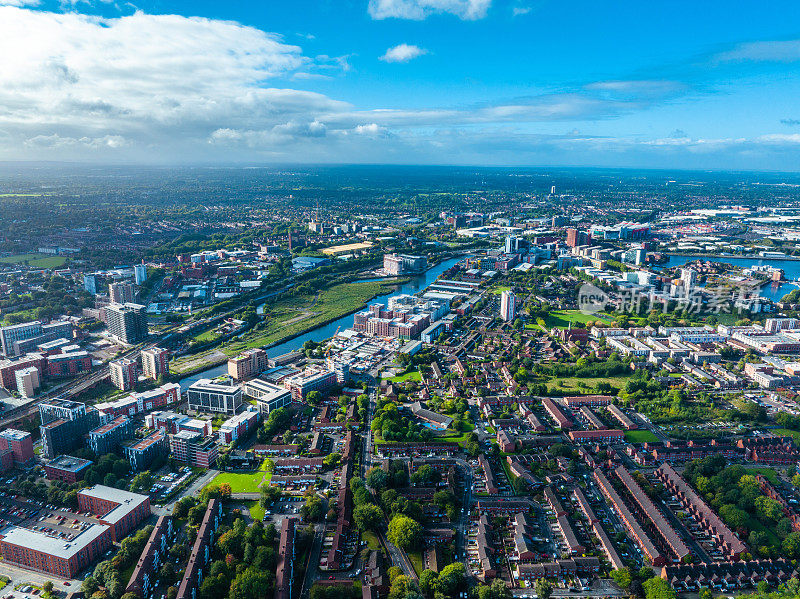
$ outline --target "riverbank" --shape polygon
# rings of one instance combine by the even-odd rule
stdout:
[[[443,272],[464,258],[462,257],[452,257],[441,261],[421,275],[410,278],[408,282],[399,286],[391,285],[396,288],[388,293],[364,298],[360,306],[355,306],[347,311],[340,317],[328,322],[309,328],[304,326],[305,332],[298,331],[282,335],[282,341],[276,341],[268,346],[271,355],[281,355],[300,349],[306,341],[320,342],[333,336],[341,328],[349,328],[353,326],[353,313],[358,311],[364,305],[368,303],[381,303],[387,306],[390,298],[404,294],[415,294],[423,291],[436,281]],[[184,390],[199,378],[210,378],[224,374],[226,370],[221,356],[217,356],[216,361],[217,366],[200,370],[194,367],[185,371],[193,374],[180,374],[180,384]]]
[[[221,343],[197,353],[178,358],[170,366],[172,372],[183,377],[191,376],[223,363],[247,349],[258,347],[269,349],[283,344],[309,332],[351,315],[360,310],[372,300],[395,290],[402,284],[402,279],[397,281],[344,283],[313,294],[278,301],[267,309],[263,328],[246,332],[240,338]]]

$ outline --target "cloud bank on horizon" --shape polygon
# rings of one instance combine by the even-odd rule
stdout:
[[[362,0],[360,32],[343,41],[325,43],[336,24],[320,19],[313,31],[257,25],[241,19],[158,13],[154,10],[122,10],[38,5],[38,0],[0,0],[0,159],[117,162],[361,162],[512,165],[577,165],[798,170],[800,154],[799,113],[794,102],[800,83],[793,72],[800,57],[800,39],[741,40],[674,57],[667,51],[658,52],[672,60],[650,61],[649,68],[607,62],[578,69],[566,59],[559,70],[524,38],[546,9],[517,1],[507,4],[489,0]],[[601,53],[597,46],[576,50],[575,64]],[[561,79],[536,73],[551,68],[570,73]],[[509,43],[522,50],[509,56]]]

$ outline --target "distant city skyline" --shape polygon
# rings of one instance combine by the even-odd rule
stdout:
[[[148,0],[134,4],[87,0],[0,0],[0,161],[59,161],[99,163],[182,164],[357,163],[513,166],[571,166],[800,171],[800,30],[800,5],[792,2],[673,2],[559,3],[546,0],[311,0],[221,3],[208,1]]]

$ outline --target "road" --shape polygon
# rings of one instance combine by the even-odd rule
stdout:
[[[301,590],[299,594],[300,599],[307,599],[310,593],[310,590],[316,580],[320,579],[320,573],[318,567],[320,559],[324,536],[325,524],[318,524],[314,526],[315,533],[312,542]]]

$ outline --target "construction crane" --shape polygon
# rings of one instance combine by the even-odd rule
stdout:
[[[330,346],[329,346],[326,351],[325,357],[328,358],[330,354],[331,350]],[[340,324],[337,328],[337,329],[332,337],[336,337],[341,328],[341,326]]]

